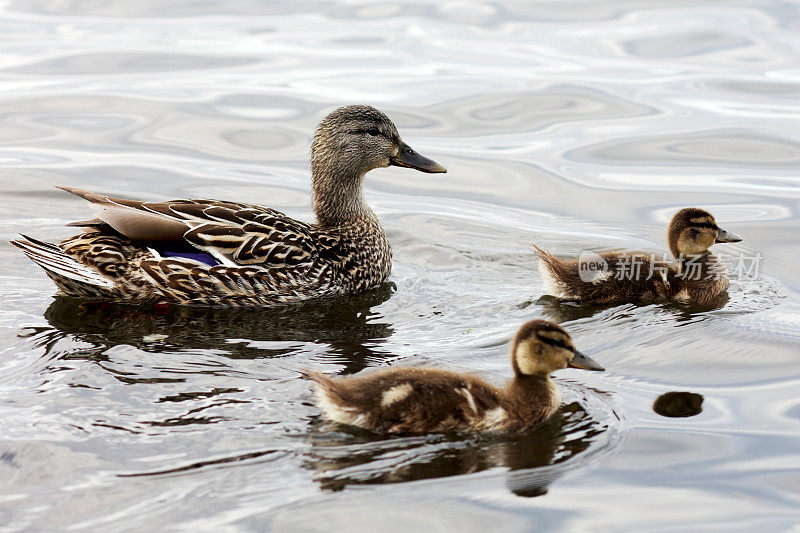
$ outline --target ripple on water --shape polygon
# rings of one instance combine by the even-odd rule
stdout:
[[[253,58],[198,55],[188,55],[157,53],[110,53],[83,53],[71,56],[66,56],[34,62],[29,62],[23,65],[2,69],[5,72],[17,74],[28,74],[44,76],[53,76],[119,73],[164,72],[238,67],[255,63],[257,60]]]
[[[682,33],[675,33],[631,41],[622,43],[625,49],[630,55],[649,57],[682,57],[713,53],[727,50],[752,46],[752,41],[743,36],[728,32],[716,31],[693,31]]]
[[[754,135],[749,130],[729,131],[693,132],[680,135],[638,137],[634,139],[609,141],[598,145],[580,148],[564,155],[568,159],[604,163],[640,165],[644,162],[648,165],[665,165],[728,166],[733,165],[760,168],[766,165],[777,167],[794,167],[800,164],[800,145],[788,138],[777,137],[767,134]]]
[[[451,135],[462,135],[479,129],[485,135],[498,135],[509,136],[523,132],[539,131],[554,125],[561,127],[569,122],[593,120],[614,122],[624,118],[630,119],[655,114],[656,110],[612,93],[588,89],[582,86],[554,85],[519,91],[510,91],[496,97],[489,103],[478,94],[457,102],[446,103],[451,118],[450,131],[442,132]],[[460,122],[451,122],[458,118]]]

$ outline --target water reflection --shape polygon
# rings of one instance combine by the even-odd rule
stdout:
[[[230,309],[196,308],[177,306],[164,310],[145,307],[90,302],[70,297],[57,296],[44,314],[51,327],[27,328],[30,343],[43,349],[56,359],[100,357],[109,347],[126,344],[147,352],[159,353],[189,348],[222,351],[230,358],[247,359],[283,356],[295,352],[300,343],[322,343],[328,345],[327,353],[345,365],[342,373],[358,372],[375,360],[391,355],[378,346],[395,331],[372,308],[386,301],[396,289],[393,283],[386,283],[377,289],[357,296],[310,304],[273,309]],[[68,338],[90,344],[77,350],[58,348],[57,343]],[[293,344],[273,347],[264,344],[275,341],[287,341]]]
[[[562,323],[591,317],[603,311],[618,307],[622,309],[628,308],[632,309],[653,305],[649,304],[597,305],[581,302],[561,300],[549,295],[544,295],[534,302],[538,306],[540,306],[544,317],[556,323]],[[702,317],[704,313],[721,309],[731,301],[728,292],[723,292],[711,301],[701,304],[693,302],[687,303],[670,301],[657,303],[657,308],[673,316],[677,322],[683,322],[692,321]]]
[[[691,321],[706,313],[724,308],[730,302],[731,298],[727,292],[722,292],[710,301],[702,304],[694,302],[687,303],[679,302],[665,302],[659,305],[664,310],[674,315],[678,322],[684,322]]]
[[[689,392],[680,392],[674,391],[660,395],[655,401],[653,405],[653,410],[658,414],[665,417],[676,418],[690,417],[698,415],[703,412],[702,405],[705,398],[700,394]]]
[[[542,308],[542,313],[543,317],[557,323],[561,323],[591,317],[600,312],[614,306],[601,306],[581,302],[569,301],[563,301],[556,297],[548,295],[544,295],[533,303]]]
[[[327,422],[320,422],[311,436],[311,448],[303,464],[307,468],[316,472],[316,480],[323,490],[338,491],[350,485],[392,483],[454,476],[474,473],[493,468],[505,468],[515,472],[506,484],[514,494],[527,497],[546,494],[548,484],[558,477],[552,470],[542,468],[574,460],[596,442],[609,426],[593,418],[577,401],[563,406],[557,414],[532,430],[519,435],[483,433],[471,435],[457,434],[436,434],[387,439],[380,438],[369,432],[354,428],[340,426]]]
[[[204,468],[216,467],[233,463],[245,461],[262,463],[284,457],[288,454],[280,450],[268,449],[270,450],[251,452],[217,459],[198,461],[188,465],[156,471],[119,474],[116,475],[121,478],[130,477],[139,477],[156,476],[182,473]]]

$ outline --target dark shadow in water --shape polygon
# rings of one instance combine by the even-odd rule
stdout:
[[[675,315],[678,322],[692,322],[705,313],[721,309],[730,301],[730,297],[727,292],[723,292],[710,302],[704,304],[692,303],[666,302],[661,304],[661,308]]]
[[[542,316],[554,322],[561,323],[591,317],[602,311],[623,305],[631,304],[597,305],[581,302],[562,300],[546,294],[533,302],[542,308]],[[710,302],[704,304],[672,302],[657,302],[658,307],[674,316],[678,322],[695,321],[705,313],[723,308],[731,300],[727,292],[723,292]],[[651,303],[634,304],[636,307],[653,305]]]
[[[461,434],[435,434],[405,437],[385,438],[366,431],[325,422],[317,422],[316,432],[311,435],[311,449],[302,465],[317,473],[316,480],[323,490],[337,491],[351,485],[393,483],[454,476],[474,473],[497,467],[511,469],[508,485],[509,490],[520,496],[530,497],[546,494],[549,484],[559,476],[552,469],[539,473],[544,467],[575,459],[586,450],[607,428],[595,421],[577,402],[562,406],[559,412],[544,423],[523,434],[491,433]]]
[[[572,301],[564,301],[552,296],[546,295],[533,302],[542,308],[543,317],[554,322],[559,323],[567,322],[590,317],[603,310],[613,307],[614,306],[600,306]]]
[[[138,477],[161,476],[175,474],[179,474],[205,468],[210,468],[223,466],[245,461],[250,463],[270,461],[287,456],[287,452],[280,450],[273,450],[268,450],[246,453],[212,460],[200,461],[183,466],[162,470],[147,472],[142,472],[127,474],[117,474],[117,477]]]
[[[248,346],[251,341],[290,341],[328,343],[331,354],[340,355],[345,368],[342,373],[355,373],[370,365],[368,361],[392,355],[376,347],[394,332],[390,323],[376,321],[380,316],[371,309],[387,300],[395,290],[394,283],[385,283],[381,287],[360,295],[332,299],[321,302],[267,309],[224,309],[175,306],[163,311],[152,307],[90,302],[70,297],[57,297],[44,314],[52,328],[26,328],[26,337],[35,345],[45,348],[49,356],[57,359],[106,358],[102,354],[110,347],[121,344],[130,345],[142,350],[157,353],[186,349],[205,349],[222,351],[232,358],[250,359],[281,356],[293,352],[295,348],[270,349]],[[56,348],[56,344],[69,336],[93,346],[73,350]]]
[[[680,392],[674,391],[660,395],[655,401],[653,405],[653,410],[658,414],[665,417],[676,418],[692,417],[702,413],[702,406],[704,399],[702,395],[690,392]]]

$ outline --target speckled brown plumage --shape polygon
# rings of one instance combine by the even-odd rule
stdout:
[[[669,225],[667,237],[669,246],[676,261],[666,261],[657,254],[637,251],[625,252],[601,252],[596,254],[605,261],[606,269],[591,280],[582,279],[579,269],[579,259],[558,259],[549,252],[534,245],[546,292],[563,299],[581,301],[598,304],[615,304],[629,302],[645,303],[662,300],[674,300],[704,304],[713,300],[729,286],[725,265],[708,248],[716,242],[739,242],[740,238],[718,227],[712,215],[706,211],[696,208],[685,208],[675,214]],[[636,264],[640,265],[638,271],[631,266]]]
[[[308,224],[291,218],[275,210],[257,205],[204,199],[180,200],[155,203],[114,198],[73,188],[61,187],[91,202],[99,218],[71,225],[84,227],[84,233],[65,240],[58,247],[29,238],[12,242],[45,270],[64,294],[136,303],[164,300],[182,304],[236,306],[270,306],[332,295],[358,293],[380,285],[391,272],[391,248],[379,220],[363,198],[364,175],[374,168],[391,165],[404,166],[427,172],[445,172],[445,168],[413,151],[402,141],[393,123],[381,112],[368,106],[349,106],[335,110],[319,124],[312,147],[312,184],[317,224]],[[210,263],[186,253],[178,257],[164,257],[156,249],[174,249],[207,254]]]
[[[327,418],[334,421],[352,425],[380,433],[417,433],[451,431],[523,431],[540,423],[552,415],[562,403],[558,386],[550,380],[549,373],[568,366],[602,371],[599,365],[575,349],[568,334],[557,325],[540,319],[524,324],[516,336],[512,348],[513,379],[501,389],[478,377],[435,368],[415,367],[382,369],[363,375],[331,378],[317,372],[304,374],[315,382],[318,402]]]

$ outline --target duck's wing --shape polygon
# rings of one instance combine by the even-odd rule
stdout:
[[[213,256],[220,264],[231,267],[250,265],[268,268],[289,268],[309,265],[315,260],[315,251],[335,249],[338,239],[336,235],[319,231],[311,225],[293,219],[278,211],[257,205],[204,199],[177,200],[155,203],[119,199],[68,187],[59,187],[89,201],[99,218],[82,224],[96,227],[101,221],[131,240],[152,243],[168,248],[170,243],[186,243]]]
[[[166,242],[182,240],[183,234],[191,228],[184,217],[172,210],[173,206],[180,206],[186,204],[194,204],[189,200],[177,200],[168,202],[154,203],[114,198],[89,191],[63,186],[57,186],[61,189],[76,195],[88,201],[98,218],[88,221],[72,223],[77,226],[97,227],[100,223],[105,223],[121,234],[135,241]]]

